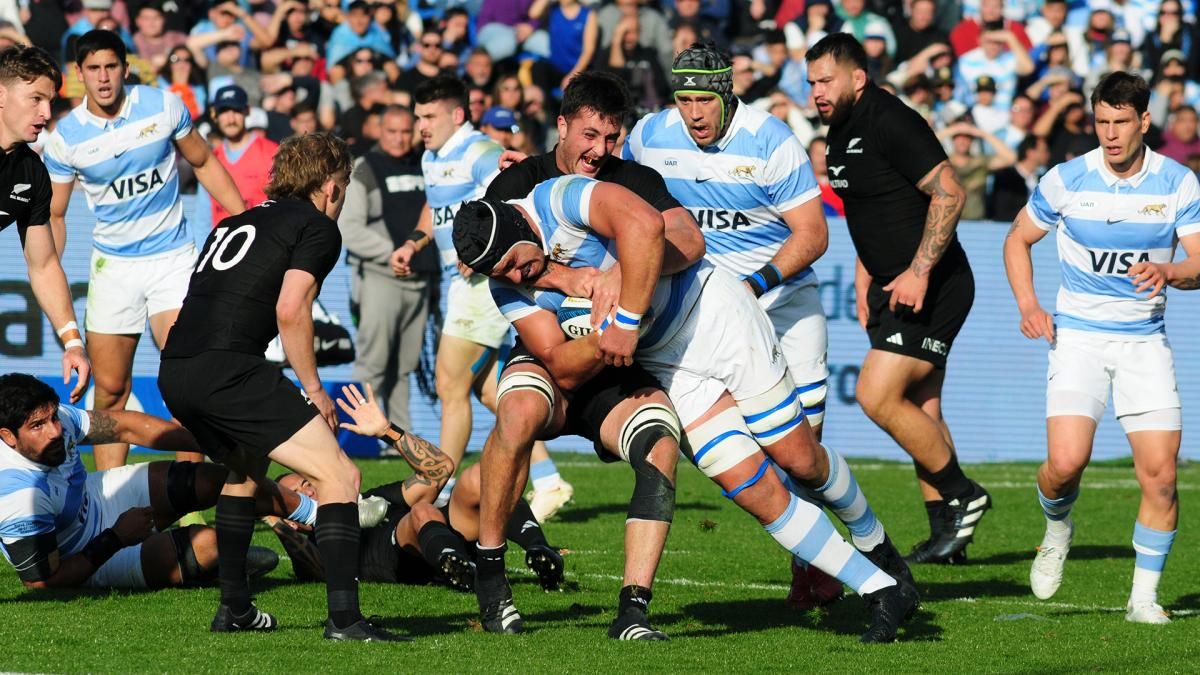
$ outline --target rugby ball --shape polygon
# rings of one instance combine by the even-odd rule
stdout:
[[[559,307],[557,311],[557,317],[560,327],[569,339],[577,339],[585,337],[592,332],[591,319],[592,302],[589,298],[567,297]]]

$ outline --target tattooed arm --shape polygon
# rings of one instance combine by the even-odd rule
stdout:
[[[390,424],[377,402],[372,388],[368,383],[365,387],[365,396],[354,384],[342,386],[343,397],[336,400],[336,404],[354,421],[341,423],[340,427],[353,432],[386,440],[394,446],[413,469],[415,473],[404,481],[402,491],[405,502],[411,506],[421,502],[433,502],[444,485],[455,474],[455,462],[437,447],[423,438]]]
[[[1180,242],[1188,256],[1180,262],[1167,263],[1141,262],[1131,267],[1128,273],[1138,292],[1149,292],[1148,297],[1153,297],[1159,293],[1165,284],[1181,290],[1193,290],[1200,289],[1200,232],[1181,237]]]
[[[189,431],[173,421],[134,411],[107,411],[91,410],[87,412],[90,419],[90,428],[82,443],[88,444],[127,443],[168,452],[186,452],[197,453],[201,451],[195,438]]]
[[[953,240],[958,222],[965,203],[965,192],[953,168],[948,161],[942,161],[929,172],[917,185],[919,189],[931,197],[923,234],[916,253],[908,269],[898,276],[882,290],[890,292],[889,309],[894,312],[898,304],[910,307],[915,314],[922,309],[931,271],[941,258]]]

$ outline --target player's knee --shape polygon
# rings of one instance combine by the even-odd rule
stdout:
[[[112,374],[93,372],[94,400],[97,408],[106,408],[116,406],[123,406],[129,398],[131,391],[131,379],[121,374],[116,373]]]
[[[522,425],[535,427],[538,432],[548,424],[554,408],[556,395],[555,386],[542,373],[527,371],[517,371],[504,374],[497,385],[495,403],[498,419],[507,422],[516,422],[518,427]]]
[[[192,462],[177,462],[171,463],[167,470],[166,481],[166,491],[169,503],[176,514],[186,514],[211,507],[216,504],[215,491],[209,496],[213,498],[200,501],[198,494],[198,474],[203,464]]]
[[[419,532],[424,526],[430,522],[444,522],[444,518],[438,508],[427,502],[423,502],[413,506],[410,512],[410,517],[412,520],[412,526],[414,531]]]
[[[656,455],[676,455],[682,427],[672,409],[657,403],[648,403],[640,407],[629,416],[619,433],[619,452],[629,462],[635,471],[635,485],[628,512],[629,519],[671,522],[673,518],[675,499],[673,462],[668,474],[652,461]]]
[[[1052,481],[1062,484],[1077,482],[1086,467],[1086,456],[1078,453],[1066,452],[1055,453],[1051,452],[1046,463],[1047,471]]]
[[[773,446],[769,452],[770,456],[789,475],[808,483],[823,483],[827,475],[828,462],[824,452],[809,430],[798,430],[776,445],[787,446],[778,450]]]
[[[776,443],[793,433],[796,428],[803,425],[805,420],[800,395],[790,376],[786,375],[764,393],[737,401],[737,406],[744,418],[746,425],[757,442],[764,446]]]
[[[722,490],[722,495],[733,501],[744,510],[756,516],[763,525],[774,520],[787,500],[784,495],[786,491],[775,472],[770,469],[770,461],[764,457],[758,466],[756,472],[736,485]]]
[[[871,386],[869,382],[860,379],[857,383],[855,393],[859,405],[866,415],[874,421],[881,417],[885,416],[887,408],[892,402],[882,389]]]
[[[176,563],[180,572],[182,586],[200,585],[212,580],[215,576],[217,568],[217,541],[215,529],[198,525],[177,528],[170,531],[176,554]]]

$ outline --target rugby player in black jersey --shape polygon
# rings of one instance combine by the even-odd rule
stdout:
[[[195,435],[212,459],[232,469],[216,508],[221,603],[210,628],[217,632],[274,629],[277,620],[253,606],[245,576],[245,557],[255,522],[253,491],[272,459],[302,475],[314,486],[319,502],[315,534],[325,567],[329,615],[323,635],[329,640],[405,641],[365,620],[358,606],[359,471],[340,449],[333,432],[337,423],[332,401],[324,390],[316,368],[311,307],[322,282],[340,257],[341,237],[335,221],[343,204],[353,160],[344,142],[328,132],[286,139],[275,156],[266,192],[271,201],[220,222],[205,243],[178,318],[163,350],[158,385],[172,414]],[[304,389],[303,393],[262,355],[275,334],[279,333],[288,361]],[[388,432],[391,438],[405,435],[393,426]]]
[[[839,33],[827,36],[807,51],[808,77],[820,118],[828,125],[826,163],[831,185],[844,201],[848,228],[857,252],[856,293],[858,319],[870,337],[871,348],[861,368],[856,394],[863,411],[912,457],[926,502],[931,532],[929,539],[917,545],[907,559],[911,562],[962,562],[980,519],[991,504],[988,492],[965,476],[956,459],[952,438],[940,410],[947,355],[973,304],[974,282],[970,266],[955,233],[965,198],[964,191],[936,136],[919,114],[869,81],[864,47],[850,34]]]
[[[26,261],[31,286],[39,305],[47,316],[64,346],[63,365],[64,384],[68,383],[71,371],[77,371],[78,379],[68,398],[73,403],[79,401],[87,389],[91,368],[76,321],[69,285],[62,267],[50,225],[51,184],[48,173],[40,158],[27,144],[36,140],[51,118],[51,104],[61,83],[61,74],[52,57],[40,48],[17,45],[0,51],[0,164],[0,231],[15,223]]]
[[[626,528],[626,565],[617,614],[607,633],[613,639],[660,640],[667,636],[650,625],[647,614],[653,580],[673,513],[675,462],[678,452],[679,424],[671,404],[654,377],[637,365],[602,370],[587,382],[559,382],[551,374],[551,368],[519,341],[503,370],[497,397],[497,424],[488,437],[482,461],[477,594],[486,631],[519,633],[524,627],[504,575],[505,532],[527,474],[533,441],[577,433],[593,441],[597,453],[605,462],[626,458],[634,467],[637,479]],[[624,185],[664,214],[668,236],[664,268],[684,267],[704,256],[703,238],[691,215],[670,195],[661,176],[652,169],[611,156],[630,100],[623,81],[609,73],[586,71],[576,75],[566,87],[558,126],[561,140],[552,152],[524,159],[501,172],[491,183],[485,196],[501,200],[523,198],[541,181],[567,174],[579,174]],[[568,295],[592,298],[593,323],[613,311],[620,293],[619,265],[608,275],[551,263],[543,281],[550,288],[570,289]],[[566,339],[556,328],[548,342],[561,343]]]

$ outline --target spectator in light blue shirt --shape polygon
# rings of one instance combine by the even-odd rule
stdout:
[[[326,58],[328,63],[336,64],[356,50],[365,47],[392,59],[396,57],[389,35],[373,21],[370,4],[362,0],[356,0],[349,4],[346,14],[346,20],[333,31],[326,45]]]

